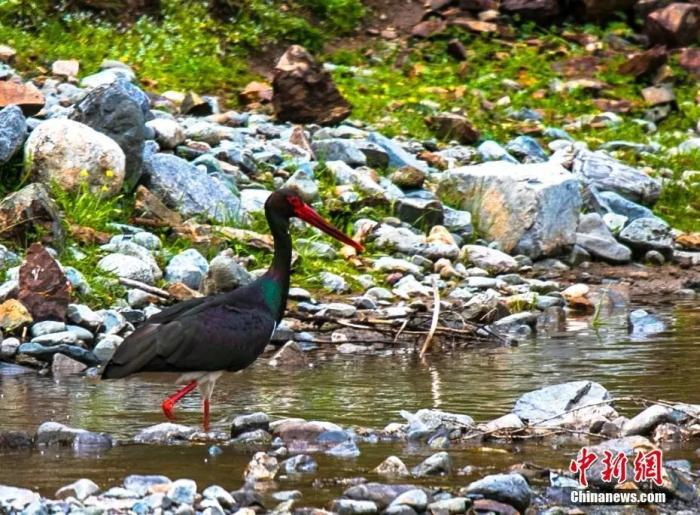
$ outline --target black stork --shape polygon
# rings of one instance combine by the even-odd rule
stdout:
[[[170,307],[152,316],[123,341],[102,372],[102,379],[116,379],[143,372],[176,372],[181,374],[175,383],[186,385],[163,401],[162,409],[167,419],[174,420],[173,408],[179,400],[196,388],[200,390],[205,431],[209,426],[209,404],[216,380],[225,372],[242,370],[252,364],[264,349],[285,312],[290,280],[292,245],[289,230],[290,217],[297,217],[345,244],[362,251],[363,247],[326,221],[291,189],[280,189],[269,196],[265,204],[265,213],[274,241],[274,254],[271,266],[263,275],[249,285],[225,293],[188,300]]]

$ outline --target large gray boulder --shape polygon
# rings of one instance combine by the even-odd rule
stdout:
[[[121,190],[125,175],[125,154],[116,142],[105,135],[81,123],[66,119],[52,119],[42,123],[34,129],[25,144],[25,171],[35,180],[49,186],[55,183],[65,191],[78,191],[85,182],[93,193],[108,196],[116,195]]]
[[[532,425],[540,425],[549,427],[564,426],[587,427],[593,419],[598,418],[612,419],[617,416],[616,411],[608,404],[602,402],[611,399],[610,394],[604,387],[597,383],[583,380],[548,386],[525,394],[517,400],[513,410],[514,414],[524,421]]]
[[[478,231],[487,239],[498,242],[504,252],[524,254],[532,258],[553,255],[574,244],[577,223],[582,202],[580,194],[578,181],[560,165],[552,163],[516,164],[500,161],[458,168],[445,173],[439,182],[438,195],[446,202],[468,211],[478,220]]]
[[[122,79],[93,90],[79,103],[75,106],[71,118],[87,125],[114,140],[123,151],[126,157],[126,171],[125,182],[129,188],[135,187],[141,176],[145,136],[145,122],[143,100],[144,94],[135,86],[127,81]]]
[[[18,106],[12,105],[0,110],[0,165],[9,161],[21,148],[27,136],[27,126],[26,121],[21,109]]]
[[[144,173],[143,180],[146,187],[158,197],[163,203],[187,217],[199,216],[219,222],[224,222],[238,219],[240,201],[224,183],[182,159],[173,155],[160,153],[152,153],[145,157],[143,169]]]
[[[651,205],[658,199],[661,191],[661,184],[656,180],[648,176],[635,168],[622,163],[602,151],[593,152],[582,148],[575,155],[572,167],[572,171],[585,185],[593,187],[600,191],[612,191],[634,202]]]
[[[630,261],[632,256],[631,250],[627,247],[617,242],[614,236],[601,217],[596,213],[589,213],[581,216],[578,227],[576,237],[576,243],[583,248],[593,256],[612,263],[626,263]]]

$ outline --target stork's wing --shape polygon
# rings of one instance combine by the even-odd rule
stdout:
[[[219,302],[213,303],[210,297],[209,302],[199,299],[182,303],[152,317],[123,341],[103,371],[102,377],[107,379],[124,377],[133,373],[151,371],[194,371],[239,370],[248,366],[256,359],[269,341],[275,326],[275,319],[267,310],[250,306],[238,306]]]

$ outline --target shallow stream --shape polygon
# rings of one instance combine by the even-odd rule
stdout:
[[[636,396],[700,404],[700,308],[694,303],[651,302],[643,306],[666,323],[666,331],[651,335],[629,333],[624,312],[606,317],[598,328],[591,327],[590,319],[569,319],[565,332],[525,341],[514,347],[483,346],[434,354],[424,363],[404,348],[373,355],[346,356],[322,349],[313,353],[312,366],[299,370],[272,369],[263,358],[245,372],[223,376],[217,384],[212,406],[214,429],[226,430],[231,416],[262,410],[274,417],[295,417],[331,421],[343,426],[383,427],[391,421],[402,421],[398,411],[432,407],[470,415],[480,423],[508,413],[519,395],[546,385],[582,379],[600,382],[615,396]],[[166,375],[105,382],[72,377],[56,380],[0,363],[0,430],[22,430],[33,432],[41,422],[51,420],[86,429],[107,432],[118,438],[132,437],[139,429],[164,421],[160,408],[162,398],[173,391],[172,378]],[[224,447],[222,455],[210,457],[207,444],[179,446],[118,446],[104,454],[81,456],[68,451],[47,450],[0,455],[0,483],[35,488],[47,495],[75,479],[88,476],[104,488],[120,484],[125,475],[155,473],[196,479],[200,489],[215,483],[232,490],[242,486],[242,473],[253,452]],[[429,480],[430,484],[462,485],[489,472],[503,471],[513,464],[527,462],[542,466],[565,467],[582,443],[562,440],[556,444],[529,443],[472,445],[450,450],[455,470],[472,465],[463,477]],[[344,486],[313,487],[314,479],[361,476],[372,479],[371,469],[392,453],[401,457],[410,467],[435,450],[394,443],[362,444],[358,459],[337,459],[318,455],[319,468],[316,474],[278,479],[277,489],[300,489],[304,494],[303,504],[321,505],[341,492]],[[199,425],[199,398],[195,395],[178,405],[178,423]],[[665,459],[686,458],[696,467],[695,445],[690,444],[666,451]],[[628,403],[616,407],[629,417],[642,409]]]

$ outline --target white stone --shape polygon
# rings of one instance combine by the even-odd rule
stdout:
[[[113,196],[120,192],[124,181],[125,171],[125,155],[117,143],[108,137],[79,122],[65,119],[51,119],[40,124],[30,135],[25,145],[25,170],[33,179],[50,186],[54,182],[64,190],[79,191],[82,184],[87,184],[91,192],[107,196]]]
[[[108,255],[103,258],[98,262],[97,266],[99,270],[117,275],[117,277],[135,280],[143,282],[147,284],[154,284],[155,280],[153,272],[150,266],[139,258],[129,255],[116,253]]]

